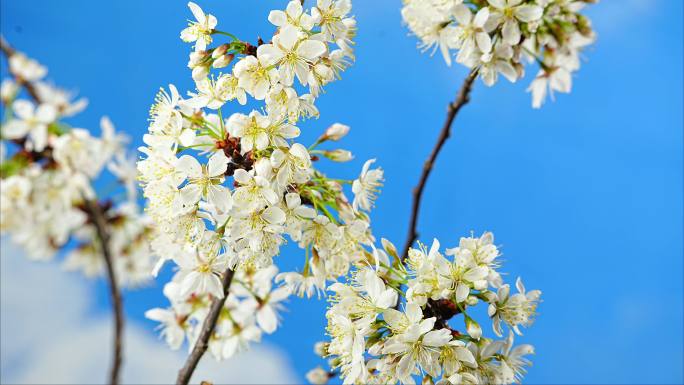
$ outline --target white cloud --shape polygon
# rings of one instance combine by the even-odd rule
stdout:
[[[587,6],[586,10],[592,21],[594,28],[601,33],[613,34],[619,33],[626,28],[631,28],[635,25],[643,21],[643,18],[650,16],[652,12],[662,6],[658,0],[609,0],[607,1],[602,1],[597,4]]]
[[[104,383],[109,369],[111,334],[110,319],[89,314],[92,302],[89,286],[80,276],[63,272],[55,265],[27,261],[18,250],[3,238],[1,247],[0,270],[0,370],[2,383],[52,383]],[[192,378],[196,382],[206,380],[216,383],[253,383],[270,384],[299,382],[285,354],[274,347],[263,344],[254,346],[249,352],[220,363],[207,355]],[[152,384],[173,383],[178,369],[182,364],[185,352],[172,352],[150,331],[144,329],[133,321],[128,320],[125,342],[125,360],[122,378],[124,383]]]

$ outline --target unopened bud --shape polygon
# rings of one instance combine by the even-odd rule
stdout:
[[[466,300],[466,304],[469,306],[475,306],[478,302],[478,298],[474,296],[470,295],[472,296],[468,296]]]
[[[198,52],[194,52],[190,53],[189,57],[188,68],[189,68],[193,69],[201,64],[208,57],[208,53],[205,51],[200,51]]]
[[[338,149],[330,151],[325,151],[323,152],[323,156],[336,162],[345,162],[349,161],[353,159],[353,155],[350,151],[341,149]]]
[[[203,66],[198,66],[192,69],[192,76],[193,80],[198,81],[202,80],[208,76],[209,72],[209,67]]]
[[[479,340],[482,334],[482,330],[479,324],[471,318],[470,317],[466,315],[465,317],[466,329],[468,334],[473,338],[477,340]]]
[[[382,244],[385,251],[391,256],[398,259],[398,253],[396,248],[394,244],[388,240],[384,238],[381,238],[381,244]]]
[[[227,54],[229,55],[225,55],[221,56],[215,60],[212,64],[214,68],[223,68],[229,65],[232,61],[235,55],[231,54]]]
[[[350,129],[350,127],[346,125],[339,123],[335,123],[327,129],[323,135],[324,140],[328,140],[337,141],[347,135]]]
[[[320,367],[311,370],[306,374],[306,378],[311,384],[318,385],[322,385],[327,384],[330,378],[329,372]]]
[[[320,341],[321,342],[317,342],[314,346],[314,350],[315,354],[321,357],[323,357],[327,355],[327,348],[328,344],[326,342]]]
[[[15,97],[19,90],[19,86],[13,81],[9,79],[2,80],[0,87],[0,98],[4,103],[8,103]]]
[[[577,24],[576,23],[577,28],[580,33],[581,34],[586,37],[590,37],[591,36],[593,32],[591,27],[591,23],[588,18],[582,15],[578,15]]]
[[[525,70],[523,65],[519,63],[514,63],[514,67],[518,76],[518,78],[523,78],[525,73]]]
[[[222,44],[213,50],[211,55],[213,59],[216,59],[224,55],[227,51],[229,47],[229,44]]]

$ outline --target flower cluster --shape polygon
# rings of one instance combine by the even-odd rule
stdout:
[[[235,273],[230,293],[222,309],[207,348],[217,360],[226,359],[248,348],[250,342],[259,342],[263,332],[272,333],[278,328],[278,312],[283,307],[280,303],[290,295],[289,287],[280,287],[272,290],[272,282],[278,270],[274,265],[261,269],[252,264],[242,264]],[[205,295],[182,295],[183,275],[176,275],[164,288],[164,293],[173,306],[169,309],[155,308],[146,312],[146,317],[161,323],[162,336],[173,350],[181,348],[186,336],[192,346],[199,335],[210,303],[210,297]]]
[[[512,82],[524,76],[524,63],[538,62],[540,69],[528,90],[532,92],[533,106],[538,109],[543,103],[549,90],[565,93],[571,92],[572,72],[579,70],[581,50],[596,39],[589,19],[579,13],[587,3],[595,3],[597,0],[404,0],[402,15],[409,28],[421,41],[421,46],[426,49],[439,47],[448,65],[452,62],[452,50],[457,50],[455,61],[476,70],[488,87],[496,83],[499,73]]]
[[[277,306],[289,293],[311,296],[325,288],[327,281],[346,275],[352,263],[368,257],[367,249],[373,242],[368,215],[383,178],[382,169],[371,169],[372,160],[366,163],[358,180],[352,181],[328,178],[313,166],[322,157],[337,161],[349,161],[353,156],[346,150],[318,150],[322,143],[340,140],[350,130],[345,124],[333,124],[309,147],[297,142],[301,123],[308,118],[319,116],[315,101],[324,86],[337,78],[352,63],[355,20],[348,15],[352,4],[347,0],[320,0],[309,10],[304,10],[299,0],[292,0],[285,9],[271,11],[267,19],[277,28],[270,41],[253,45],[217,29],[218,20],[193,3],[188,4],[196,20],[181,32],[181,39],[195,44],[188,63],[197,88],[184,99],[173,85],[159,93],[151,111],[151,121],[137,169],[147,202],[147,211],[159,232],[151,244],[160,258],[157,269],[167,260],[173,260],[178,270],[164,291],[172,304],[170,309],[153,309],[147,316],[162,321],[163,333],[172,347],[178,348],[186,338],[193,345],[213,299],[228,295],[210,345],[217,359],[229,357],[248,341],[258,340],[261,332],[272,333],[278,325]],[[279,273],[272,261],[288,239],[298,244],[304,255],[303,271]],[[225,118],[223,110],[231,100],[241,105],[263,101],[263,108],[246,113],[236,112]],[[354,198],[350,203],[344,191],[345,184],[352,187]],[[216,36],[223,37],[229,42],[214,44]],[[284,283],[277,289],[273,281]]]
[[[135,170],[134,163],[126,159],[122,144],[126,139],[115,132],[113,125],[106,117],[101,120],[102,133],[100,137],[94,136],[87,130],[68,126],[63,120],[83,110],[87,103],[84,98],[73,102],[69,93],[41,80],[48,74],[46,67],[18,52],[9,51],[9,71],[15,80],[5,78],[0,89],[0,95],[4,108],[4,118],[1,131],[0,179],[0,231],[25,248],[31,258],[47,261],[64,249],[68,254],[63,266],[71,270],[80,270],[88,276],[103,274],[105,262],[94,224],[86,207],[87,200],[95,203],[106,220],[109,239],[108,244],[117,278],[122,284],[136,285],[149,280],[149,272],[154,263],[147,238],[150,230],[136,203]],[[123,185],[123,198],[100,200],[93,186],[93,181],[99,178],[107,168]],[[33,101],[21,98],[23,86]],[[66,246],[71,239],[76,241],[76,247]]]
[[[329,358],[330,365],[344,379],[344,383],[414,384],[416,375],[422,376],[423,383],[457,384],[483,383],[504,384],[520,381],[529,362],[524,356],[533,353],[532,345],[513,346],[513,332],[520,334],[520,326],[528,327],[532,324],[541,292],[537,290],[526,292],[519,278],[516,285],[519,292],[510,296],[510,285],[504,284],[499,271],[499,250],[493,243],[493,235],[488,232],[477,238],[473,237],[461,238],[459,246],[441,253],[439,242],[435,240],[429,250],[422,243],[418,249],[410,249],[404,266],[391,243],[383,239],[384,250],[374,249],[375,267],[360,266],[347,284],[335,283],[330,288],[334,293],[327,315],[330,341],[317,346],[318,353]],[[488,304],[488,314],[492,318],[494,334],[502,337],[502,322],[512,330],[506,339],[494,340],[483,337],[482,328],[471,316],[470,310],[481,302]],[[325,383],[335,373],[318,368],[309,373],[308,378],[315,383]],[[462,328],[454,329],[447,321],[458,315],[463,320]],[[405,297],[406,301],[403,311],[396,310],[400,297]]]

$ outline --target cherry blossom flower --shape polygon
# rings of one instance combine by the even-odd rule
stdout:
[[[57,112],[53,105],[47,104],[41,104],[36,108],[31,102],[24,100],[17,100],[12,104],[12,109],[17,118],[9,121],[3,128],[3,135],[9,139],[17,139],[28,135],[30,142],[26,144],[32,150],[41,151],[48,145],[48,125],[54,122],[57,117]]]
[[[217,19],[212,15],[205,14],[201,8],[196,4],[189,1],[188,6],[192,12],[197,22],[189,22],[189,26],[181,32],[181,39],[186,42],[195,42],[195,51],[204,51],[207,45],[213,41],[211,35],[217,24]]]

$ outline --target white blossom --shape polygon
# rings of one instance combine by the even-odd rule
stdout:
[[[580,51],[596,39],[588,19],[579,13],[587,2],[576,1],[494,0],[467,2],[460,0],[405,0],[401,15],[412,33],[418,37],[422,48],[439,47],[447,64],[451,64],[452,52],[456,50],[456,61],[478,72],[486,85],[491,86],[497,82],[500,73],[513,83],[524,75],[526,62],[539,64],[541,69],[528,90],[532,92],[532,104],[535,109],[542,105],[549,90],[570,93],[572,74],[580,68]]]
[[[183,41],[188,42],[195,42],[195,51],[204,51],[207,45],[212,43],[212,39],[211,35],[217,24],[217,19],[213,15],[205,14],[201,8],[196,3],[190,2],[187,4],[196,20],[195,22],[189,22],[189,26],[182,31],[180,36]]]

